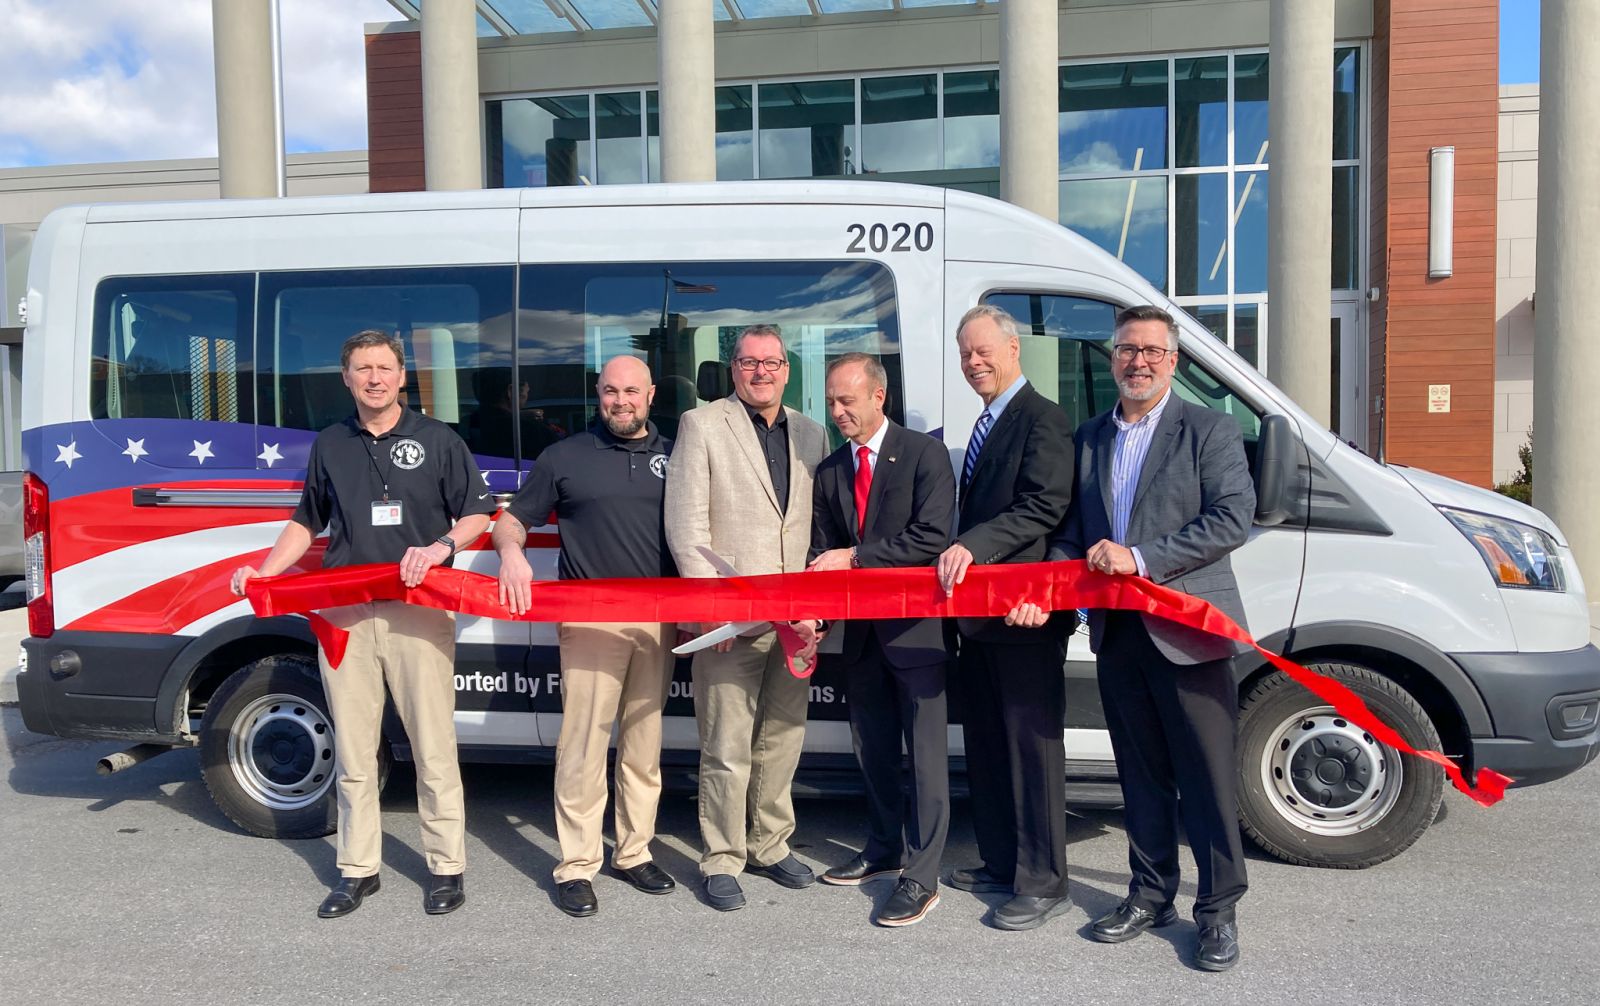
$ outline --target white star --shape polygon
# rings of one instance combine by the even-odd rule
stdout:
[[[187,455],[196,459],[199,463],[203,465],[204,461],[215,456],[210,448],[213,441],[201,442],[197,441],[192,441],[195,449]]]
[[[80,459],[82,455],[76,451],[76,443],[75,440],[66,445],[57,445],[58,451],[57,462],[64,462],[70,470],[74,460]]]
[[[271,468],[276,461],[283,459],[279,451],[279,444],[264,444],[264,448],[262,452],[256,456],[260,460],[266,463],[267,467]]]
[[[481,472],[480,475],[485,486],[489,485],[489,478],[487,472]]]
[[[136,463],[141,457],[146,456],[148,452],[144,448],[145,439],[141,439],[135,440],[131,438],[127,438],[127,447],[121,454],[129,457],[132,462]]]

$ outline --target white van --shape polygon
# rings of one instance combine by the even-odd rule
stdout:
[[[856,350],[879,354],[889,372],[892,417],[944,439],[957,465],[980,406],[958,369],[952,324],[978,301],[1002,304],[1022,323],[1024,371],[1078,423],[1113,404],[1107,342],[1118,307],[1166,300],[1128,268],[1067,230],[1002,203],[955,191],[879,182],[795,182],[571,188],[78,207],[52,213],[34,239],[25,343],[24,437],[30,632],[19,690],[26,726],[40,733],[141,742],[113,768],[166,746],[199,745],[206,782],[221,808],[246,831],[283,838],[327,834],[333,823],[331,726],[303,619],[258,619],[226,589],[230,570],[268,548],[295,505],[311,438],[352,409],[337,369],[340,342],[362,328],[397,331],[408,346],[408,403],[460,431],[496,493],[511,494],[539,449],[590,421],[599,364],[622,351],[644,355],[657,377],[656,419],[669,436],[683,410],[729,393],[726,362],[735,332],[753,322],[779,323],[793,349],[787,402],[825,425],[823,371],[830,357]],[[1578,770],[1600,751],[1600,654],[1589,643],[1584,585],[1561,533],[1542,513],[1478,488],[1367,458],[1315,423],[1238,356],[1184,316],[1178,393],[1236,417],[1251,451],[1260,509],[1250,541],[1234,557],[1251,629],[1265,645],[1337,674],[1412,742],[1535,784]],[[1428,827],[1442,799],[1442,773],[1389,751],[1256,659],[1240,659],[1242,819],[1267,852],[1306,865],[1363,866],[1397,855]],[[560,726],[554,627],[462,617],[459,622],[457,727],[465,759],[548,759]],[[1116,803],[1115,775],[1085,634],[1078,634],[1066,662],[1069,800]],[[813,680],[808,764],[820,769],[851,764],[842,688],[825,666]],[[667,760],[692,764],[696,737],[684,667],[668,706]],[[528,544],[537,575],[554,576],[556,535],[535,533]],[[482,543],[462,560],[468,569],[494,574],[495,553]],[[402,732],[392,730],[393,753],[408,755]]]

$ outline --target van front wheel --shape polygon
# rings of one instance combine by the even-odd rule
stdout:
[[[229,676],[208,701],[200,726],[200,750],[203,779],[213,799],[226,816],[244,830],[260,837],[286,839],[317,838],[334,832],[337,820],[334,775],[333,730],[315,660],[301,655],[277,655],[260,659]]]
[[[1240,816],[1244,832],[1268,854],[1297,865],[1351,869],[1365,868],[1389,860],[1411,846],[1433,822],[1443,797],[1444,777],[1437,767],[1398,755],[1283,674],[1275,672],[1260,680],[1242,699],[1239,730],[1241,755]],[[1393,681],[1368,668],[1346,662],[1309,665],[1349,686],[1379,718],[1396,729],[1413,747],[1438,750],[1440,741],[1431,720],[1413,697]]]

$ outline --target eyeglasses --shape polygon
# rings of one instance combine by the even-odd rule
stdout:
[[[1153,364],[1161,363],[1169,353],[1176,354],[1178,350],[1157,346],[1149,346],[1141,347],[1129,344],[1120,344],[1113,347],[1113,354],[1119,362],[1127,363],[1142,355],[1145,360]]]
[[[769,373],[774,373],[780,370],[787,364],[787,360],[779,358],[760,359],[752,357],[738,357],[733,360],[733,365],[742,371],[753,372],[759,369]]]

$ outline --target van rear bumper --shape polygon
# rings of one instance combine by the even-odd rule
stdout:
[[[1590,645],[1578,650],[1540,653],[1488,653],[1450,654],[1479,690],[1493,719],[1494,736],[1472,738],[1471,767],[1489,767],[1513,778],[1518,786],[1552,781],[1580,769],[1600,756],[1600,649]]]
[[[17,677],[18,701],[25,727],[33,732],[68,738],[105,739],[178,743],[178,735],[162,733],[157,726],[156,708],[162,681],[191,637],[141,634],[59,631],[47,638],[29,637],[23,641],[27,666]]]

